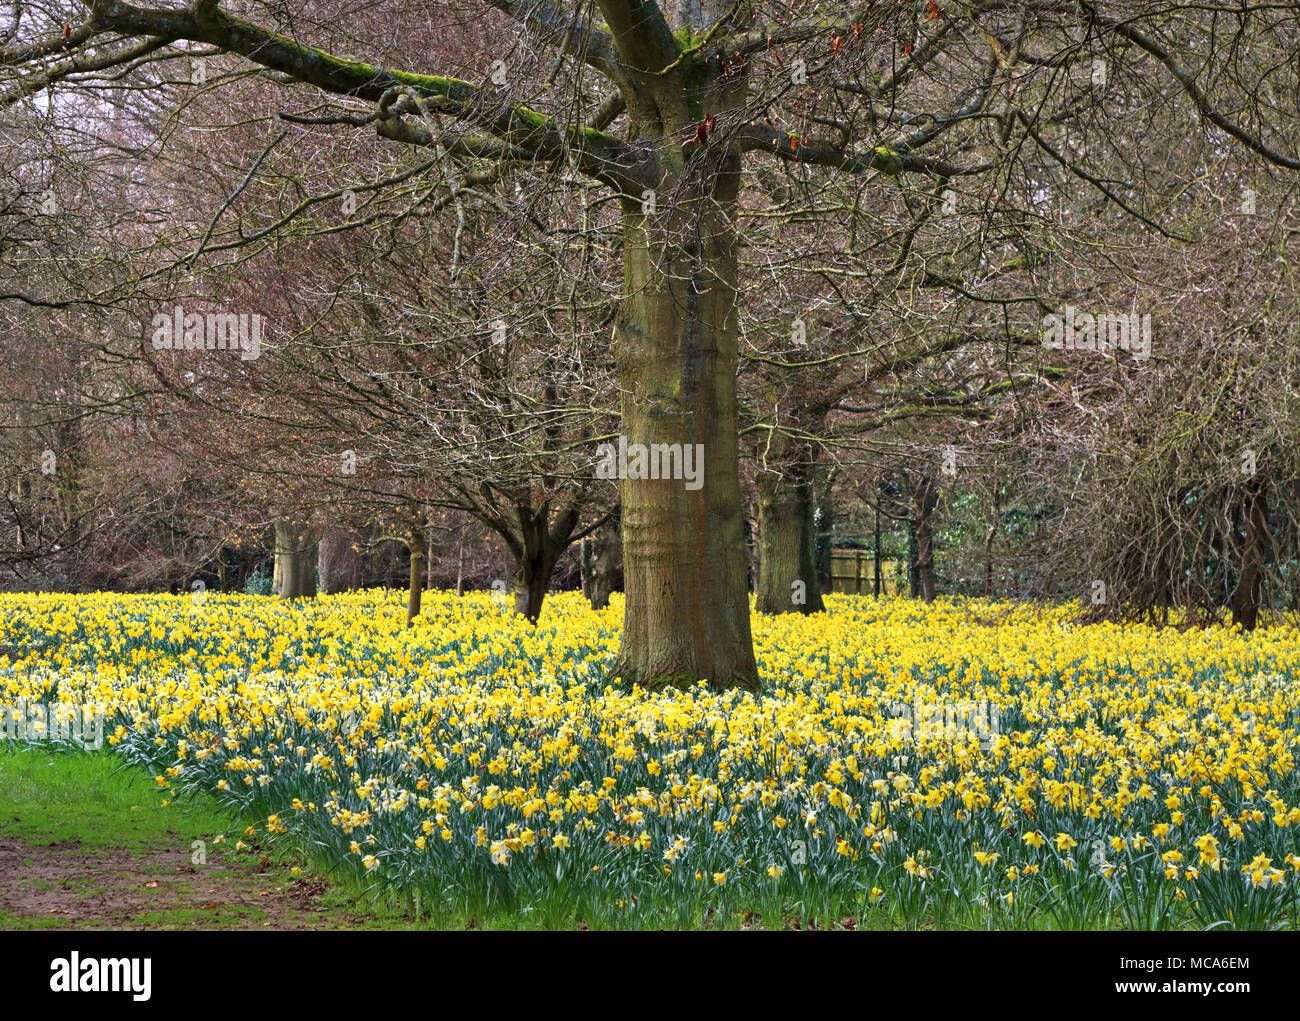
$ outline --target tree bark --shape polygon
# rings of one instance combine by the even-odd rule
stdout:
[[[703,133],[706,111],[721,119],[743,103],[743,73],[722,84],[704,57],[686,55],[660,77],[646,77],[629,101],[630,137],[659,137],[655,210],[648,210],[639,195],[623,198],[624,292],[615,328],[615,355],[621,389],[622,428],[629,444],[668,444],[702,451],[702,485],[682,479],[624,478],[620,484],[626,601],[624,631],[612,675],[650,690],[667,686],[688,687],[705,678],[718,689],[737,686],[758,692],[758,676],[751,638],[739,479],[736,392],[738,329],[735,308],[738,276],[734,216],[739,184],[740,155],[731,144]]]
[[[1233,622],[1249,632],[1257,626],[1262,596],[1264,568],[1268,556],[1269,536],[1267,515],[1268,485],[1266,480],[1257,476],[1247,487],[1244,506],[1245,526],[1245,544],[1242,552],[1238,583],[1231,600]]]
[[[513,575],[515,610],[534,624],[538,621],[556,563],[569,544],[579,519],[579,506],[571,504],[555,514],[553,522],[549,502],[544,501],[538,505],[521,501],[515,505],[511,527],[502,529],[501,533],[515,560]]]
[[[464,591],[464,565],[465,553],[463,527],[458,539],[456,594],[458,597],[463,595]]]
[[[16,481],[17,495],[16,506],[21,509],[15,514],[16,526],[16,548],[20,554],[27,549],[27,538],[24,524],[23,511],[25,507],[30,488],[26,479],[20,475]]]
[[[543,555],[537,555],[516,562],[513,578],[514,584],[514,601],[515,611],[535,624],[539,619],[545,597],[554,568],[554,561]]]
[[[915,517],[909,516],[907,521],[908,553],[908,574],[909,594],[912,599],[920,598],[920,582],[918,556],[917,525]]]
[[[625,625],[615,671],[625,682],[653,689],[669,686],[688,687],[705,678],[717,688],[736,686],[759,690],[751,638],[739,482],[735,391],[737,344],[734,298],[736,269],[729,217],[709,209],[695,244],[661,246],[634,222],[626,232],[626,296],[618,328],[622,423],[629,444],[671,444],[703,450],[703,486],[693,490],[675,479],[623,479],[621,488],[626,597]],[[734,175],[724,175],[717,189],[728,210],[735,195]]]
[[[414,522],[412,526],[408,542],[410,573],[408,589],[407,628],[412,627],[415,619],[421,612],[422,593],[425,587],[426,575],[427,538],[423,522]]]
[[[823,594],[830,593],[833,589],[832,567],[833,537],[835,508],[833,494],[836,473],[834,469],[822,472],[819,479],[815,479],[814,489],[813,554],[819,588]]]
[[[876,503],[874,519],[873,548],[873,598],[880,599],[882,586],[882,562],[881,539],[882,539],[879,502]],[[877,501],[881,498],[878,494]]]
[[[321,591],[326,594],[339,592],[356,587],[355,562],[350,547],[351,539],[348,533],[335,529],[330,529],[320,538],[318,562]]]
[[[583,594],[588,599],[593,610],[602,610],[608,605],[610,595],[615,587],[615,570],[619,541],[619,526],[613,516],[580,543],[580,572]]]
[[[278,520],[275,525],[275,579],[277,595],[282,599],[310,598],[316,596],[316,542],[309,529],[296,527],[287,520]]]
[[[760,470],[757,481],[759,516],[759,575],[755,608],[761,613],[816,613],[824,610],[814,556],[814,506],[810,466],[804,462],[787,466],[787,476]]]
[[[933,535],[933,513],[937,505],[939,493],[937,485],[929,475],[922,475],[914,491],[915,559],[915,578],[913,596],[919,596],[923,601],[930,602],[936,597],[936,587],[934,568]]]

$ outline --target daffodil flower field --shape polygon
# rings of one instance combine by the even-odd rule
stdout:
[[[1077,624],[1079,609],[942,598],[932,603],[830,595],[827,614],[752,618],[764,694],[626,691],[606,682],[621,623],[622,601],[593,613],[575,592],[551,595],[539,626],[508,613],[487,594],[428,593],[417,626],[407,630],[401,593],[369,590],[293,604],[247,595],[0,595],[0,703],[101,704],[107,716],[105,745],[173,792],[212,791],[242,813],[260,837],[297,842],[347,877],[424,915],[496,911],[602,927],[696,926],[710,919],[778,926],[852,917],[877,926],[1037,928],[1294,928],[1300,863],[1300,688],[1300,632],[1286,624],[1255,631]]]

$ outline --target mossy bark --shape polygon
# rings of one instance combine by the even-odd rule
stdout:
[[[624,632],[613,672],[625,682],[651,689],[708,681],[716,688],[759,689],[751,635],[739,481],[736,381],[738,359],[737,256],[734,217],[739,186],[740,156],[721,135],[697,141],[701,110],[723,119],[743,101],[742,84],[711,79],[715,71],[693,57],[657,79],[649,80],[629,104],[630,134],[658,137],[654,210],[648,211],[638,196],[624,196],[624,293],[615,329],[623,430],[629,444],[669,444],[701,449],[703,473],[698,485],[685,479],[623,479],[620,486],[626,603]]]

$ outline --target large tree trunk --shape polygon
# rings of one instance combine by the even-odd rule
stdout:
[[[680,453],[702,451],[701,479],[624,478],[620,483],[626,600],[625,625],[613,675],[646,688],[687,687],[705,678],[716,688],[739,686],[757,692],[758,678],[751,637],[738,468],[736,388],[738,329],[735,307],[738,274],[734,221],[741,157],[719,136],[689,141],[710,112],[721,119],[743,102],[743,74],[724,87],[699,57],[687,57],[661,76],[647,76],[629,103],[630,135],[658,137],[659,179],[647,186],[655,190],[656,207],[648,210],[639,195],[623,197],[624,290],[615,329],[623,431],[629,444],[670,444]]]
[[[317,562],[317,549],[313,546],[303,551],[298,562],[300,572],[299,589],[302,598],[314,598],[318,593]]]
[[[583,593],[595,611],[603,609],[608,605],[610,595],[615,588],[616,574],[616,564],[619,542],[619,526],[617,520],[612,517],[580,542],[580,573]]]
[[[516,561],[513,578],[515,611],[533,623],[538,621],[554,568],[554,561],[543,555],[537,555]]]
[[[346,531],[332,529],[324,534],[319,543],[318,564],[322,593],[334,593],[356,588],[358,580],[356,574],[357,556],[351,548],[353,537]]]
[[[703,451],[703,485],[691,490],[682,479],[623,479],[621,489],[626,598],[625,624],[615,672],[626,682],[653,689],[669,685],[687,687],[705,678],[718,688],[741,686],[757,692],[758,680],[751,638],[738,472],[738,447],[735,396],[737,340],[734,300],[736,269],[729,217],[714,210],[700,210],[699,239],[693,244],[668,244],[647,237],[638,206],[625,233],[626,293],[619,320],[617,354],[622,395],[622,425],[629,444],[669,444]],[[720,175],[717,187],[728,210],[735,197],[735,177]]]
[[[1262,595],[1264,568],[1268,554],[1269,540],[1267,513],[1268,485],[1263,477],[1256,477],[1247,487],[1244,509],[1245,523],[1245,544],[1242,552],[1238,584],[1233,594],[1231,604],[1233,622],[1245,630],[1254,630],[1257,624]]]
[[[309,527],[295,525],[286,520],[280,520],[275,523],[275,590],[281,599],[310,598],[316,596],[316,541]]]
[[[785,477],[767,470],[758,472],[759,570],[756,609],[764,613],[812,613],[824,610],[814,557],[814,507],[811,478],[811,466],[805,463],[787,465]]]

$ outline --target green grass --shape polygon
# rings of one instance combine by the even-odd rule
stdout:
[[[125,848],[148,847],[161,842],[201,839],[209,842],[215,834],[233,832],[236,822],[211,799],[169,800],[139,773],[107,754],[65,750],[52,751],[25,748],[0,751],[0,834],[27,844],[48,844],[71,839],[82,844]]]

